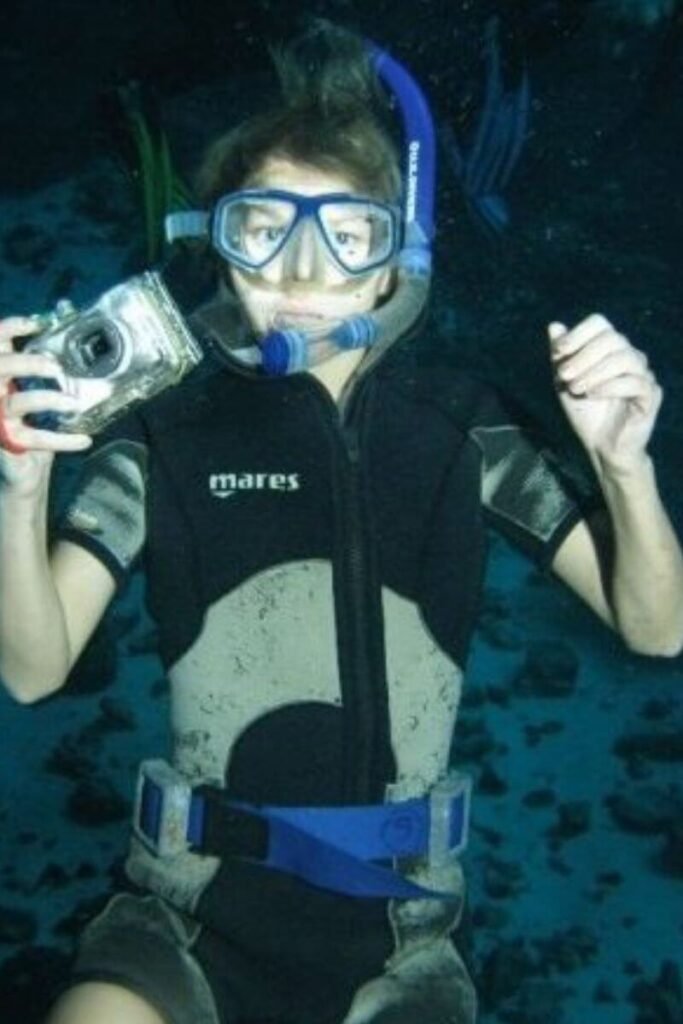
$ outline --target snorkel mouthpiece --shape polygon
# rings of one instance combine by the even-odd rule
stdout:
[[[353,318],[325,325],[317,330],[305,330],[283,326],[270,331],[261,343],[262,368],[269,376],[278,376],[308,369],[341,352],[371,346],[377,338],[377,324],[372,316],[365,314]]]

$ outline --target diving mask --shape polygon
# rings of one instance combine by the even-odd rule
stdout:
[[[221,197],[213,208],[207,228],[214,248],[228,262],[248,272],[259,272],[280,258],[285,276],[295,275],[302,258],[313,267],[322,266],[329,260],[345,276],[355,278],[384,266],[394,258],[400,247],[400,217],[398,208],[371,198],[345,193],[306,195],[278,189],[244,189]]]

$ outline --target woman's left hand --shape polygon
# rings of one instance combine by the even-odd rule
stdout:
[[[642,460],[664,395],[648,364],[646,356],[637,349],[601,314],[592,314],[570,330],[561,323],[551,323],[548,328],[558,396],[571,425],[593,461],[604,469],[627,469]]]

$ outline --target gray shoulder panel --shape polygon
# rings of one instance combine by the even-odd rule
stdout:
[[[513,524],[539,541],[547,543],[565,518],[576,509],[576,503],[562,482],[548,454],[535,447],[521,429],[512,424],[471,429],[470,436],[482,452],[482,503],[489,512]]]
[[[103,548],[121,570],[127,570],[141,549],[145,538],[145,502],[147,459],[147,448],[140,443],[127,440],[116,440],[105,445],[86,460],[76,495],[68,505],[58,531],[69,536],[81,535],[89,547]]]

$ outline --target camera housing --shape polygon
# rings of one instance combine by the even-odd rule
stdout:
[[[54,311],[36,318],[44,330],[25,344],[23,351],[49,353],[56,358],[63,372],[63,387],[53,379],[27,377],[16,379],[17,389],[56,389],[76,399],[78,404],[74,411],[37,413],[27,417],[27,422],[42,429],[95,434],[129,408],[176,384],[202,360],[202,352],[159,274],[154,271],[147,271],[107,291],[93,304],[79,313],[69,302],[61,301]]]

